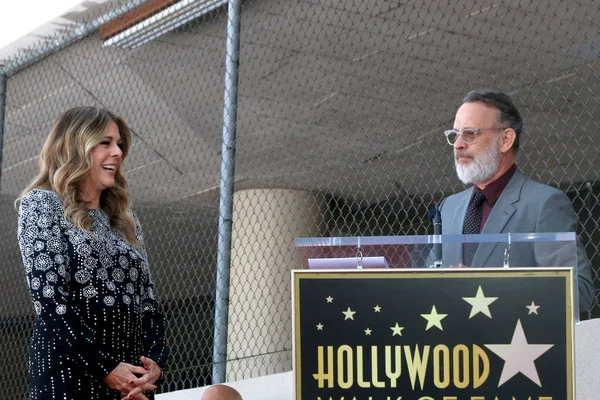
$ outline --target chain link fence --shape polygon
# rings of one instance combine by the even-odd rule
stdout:
[[[455,176],[451,149],[441,131],[452,126],[454,114],[466,92],[481,87],[497,88],[511,94],[526,121],[518,158],[519,167],[536,180],[561,188],[569,195],[580,220],[581,236],[593,266],[593,278],[599,288],[600,148],[600,4],[595,0],[487,1],[461,0],[429,1],[377,0],[249,0],[242,2],[232,232],[230,289],[226,373],[229,381],[292,370],[290,270],[299,264],[292,240],[297,236],[408,235],[433,233],[426,212],[445,196],[465,189]],[[12,202],[37,172],[38,153],[54,119],[65,109],[80,105],[100,105],[122,116],[132,129],[134,142],[125,166],[135,209],[144,227],[152,273],[163,308],[172,355],[163,392],[211,384],[213,361],[215,299],[227,33],[227,5],[216,5],[173,30],[135,47],[107,43],[106,25],[31,65],[10,72],[7,78],[0,195],[0,254],[2,298],[0,305],[1,363],[0,390],[5,398],[18,399],[27,397],[27,358],[33,314],[16,239],[16,212]],[[110,1],[78,16],[86,24],[132,2]],[[172,5],[174,1],[149,1],[143,10],[133,7],[128,19]],[[44,42],[46,46],[76,31],[74,27]],[[590,317],[600,317],[597,296]],[[39,50],[34,47],[19,56],[25,57]]]

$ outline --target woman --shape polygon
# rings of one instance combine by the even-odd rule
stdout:
[[[130,201],[126,181],[122,173],[122,163],[128,152],[131,142],[129,129],[122,119],[105,110],[93,107],[79,107],[67,111],[59,118],[47,138],[40,155],[40,172],[20,198],[18,238],[35,313],[35,324],[30,353],[30,398],[38,400],[71,399],[129,399],[146,400],[152,397],[167,357],[163,323],[155,296],[139,221],[128,209]]]

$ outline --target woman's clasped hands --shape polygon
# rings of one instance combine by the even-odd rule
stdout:
[[[149,400],[143,393],[149,391],[153,391],[157,389],[155,382],[162,376],[162,369],[152,359],[142,356],[141,361],[144,367],[121,362],[104,378],[104,382],[110,387],[122,393],[125,399],[130,400]]]

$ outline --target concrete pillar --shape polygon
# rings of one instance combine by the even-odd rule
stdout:
[[[292,349],[291,270],[301,267],[294,245],[294,238],[326,235],[328,212],[327,201],[321,194],[306,191],[275,189],[253,189],[238,191],[234,193],[228,343],[227,382],[292,370]]]

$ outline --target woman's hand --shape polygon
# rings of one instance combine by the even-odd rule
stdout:
[[[153,384],[162,376],[162,369],[152,359],[142,356],[141,359],[145,373],[141,377],[133,379],[129,383],[135,386],[128,394],[125,398],[126,400],[133,399],[139,399],[143,400],[147,397],[141,397],[145,391],[157,389],[157,386]]]
[[[153,383],[160,377],[162,371],[155,362],[142,356],[142,361],[144,364],[144,368],[121,362],[104,378],[104,382],[110,387],[124,394],[126,399],[145,400],[149,400],[142,392],[158,389]],[[156,375],[156,371],[151,371],[151,366],[147,365],[144,359],[151,361],[154,365],[154,369],[158,369],[158,376],[154,379],[152,378]],[[139,379],[137,375],[141,376]]]

